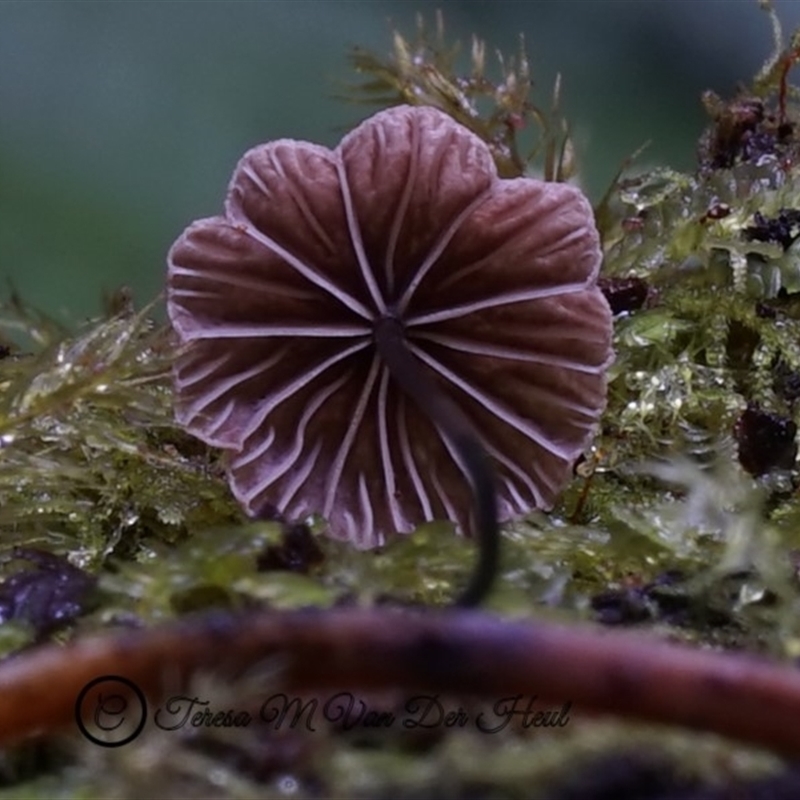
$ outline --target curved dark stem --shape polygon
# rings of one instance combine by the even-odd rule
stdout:
[[[455,603],[461,607],[474,607],[481,603],[491,588],[498,569],[500,537],[498,527],[494,475],[490,462],[475,430],[461,410],[444,394],[421,368],[418,360],[409,349],[403,327],[396,318],[386,317],[379,321],[375,327],[374,336],[378,352],[388,367],[393,378],[427,415],[458,452],[470,477],[476,505],[477,533],[479,552],[478,560],[469,583]]]

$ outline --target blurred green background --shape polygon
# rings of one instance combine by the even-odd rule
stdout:
[[[140,305],[162,288],[165,252],[184,226],[194,218],[218,213],[232,168],[242,153],[253,144],[279,137],[303,138],[334,146],[344,131],[372,110],[333,99],[345,83],[356,80],[345,59],[352,44],[388,53],[393,26],[412,35],[417,12],[433,21],[436,8],[443,9],[447,31],[467,45],[474,31],[489,45],[512,54],[523,31],[537,84],[537,98],[546,104],[556,71],[563,75],[563,104],[574,130],[584,188],[597,200],[623,160],[648,139],[653,142],[638,164],[665,163],[680,169],[693,168],[695,141],[705,121],[698,95],[708,87],[725,96],[751,77],[771,51],[770,21],[753,0],[445,0],[436,3],[405,0],[273,0],[246,2],[13,2],[0,2],[0,286],[8,277],[27,300],[63,319],[79,320],[98,311],[102,292],[123,284],[131,286]],[[800,23],[800,2],[776,0],[787,35]]]

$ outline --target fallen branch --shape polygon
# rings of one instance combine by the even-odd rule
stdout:
[[[800,671],[753,656],[721,653],[668,644],[643,635],[613,633],[585,626],[568,626],[539,622],[508,621],[476,611],[423,611],[338,609],[207,615],[147,630],[87,638],[66,646],[48,645],[0,664],[0,744],[74,725],[75,701],[84,685],[101,675],[117,674],[135,683],[154,702],[187,683],[196,672],[208,671],[232,677],[272,656],[280,656],[282,690],[420,690],[495,699],[519,694],[572,703],[572,714],[600,713],[712,732],[795,757],[800,756]]]

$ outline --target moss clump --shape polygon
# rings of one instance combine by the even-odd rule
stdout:
[[[416,37],[407,39],[399,31],[394,32],[392,54],[386,58],[356,47],[350,55],[351,64],[357,72],[366,76],[366,80],[352,89],[349,98],[386,107],[402,103],[431,106],[441,109],[483,139],[491,149],[501,178],[519,177],[535,166],[541,169],[546,180],[566,181],[575,174],[574,150],[567,121],[560,112],[560,77],[556,80],[548,107],[532,101],[533,80],[522,37],[517,54],[509,59],[497,54],[497,71],[487,67],[485,42],[473,36],[468,72],[458,72],[459,43],[449,44],[445,40],[443,16],[440,12],[436,18],[435,32],[431,32],[422,15],[418,16]]]
[[[68,555],[74,566],[98,568],[111,554],[136,559],[145,540],[174,541],[208,525],[240,518],[219,479],[221,473],[212,456],[178,430],[173,420],[168,376],[173,355],[168,332],[152,323],[149,309],[136,313],[126,310],[89,323],[73,336],[42,325],[38,316],[15,300],[0,308],[0,329],[10,330],[34,345],[10,351],[0,363],[0,509],[0,535],[7,545],[43,546]]]

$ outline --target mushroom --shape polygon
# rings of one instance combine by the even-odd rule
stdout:
[[[183,346],[174,369],[177,421],[200,440],[227,450],[231,491],[251,516],[275,512],[297,520],[317,511],[327,519],[330,534],[364,549],[379,546],[389,534],[410,532],[426,520],[449,519],[464,534],[477,533],[481,551],[477,570],[460,603],[475,604],[487,591],[496,570],[499,522],[552,506],[591,437],[606,400],[605,371],[611,359],[611,311],[596,283],[601,257],[591,206],[578,188],[526,178],[500,179],[487,144],[443,112],[431,107],[397,106],[376,114],[347,134],[335,150],[286,138],[255,147],[241,158],[229,186],[224,215],[194,221],[176,241],[168,255],[168,314]]]

